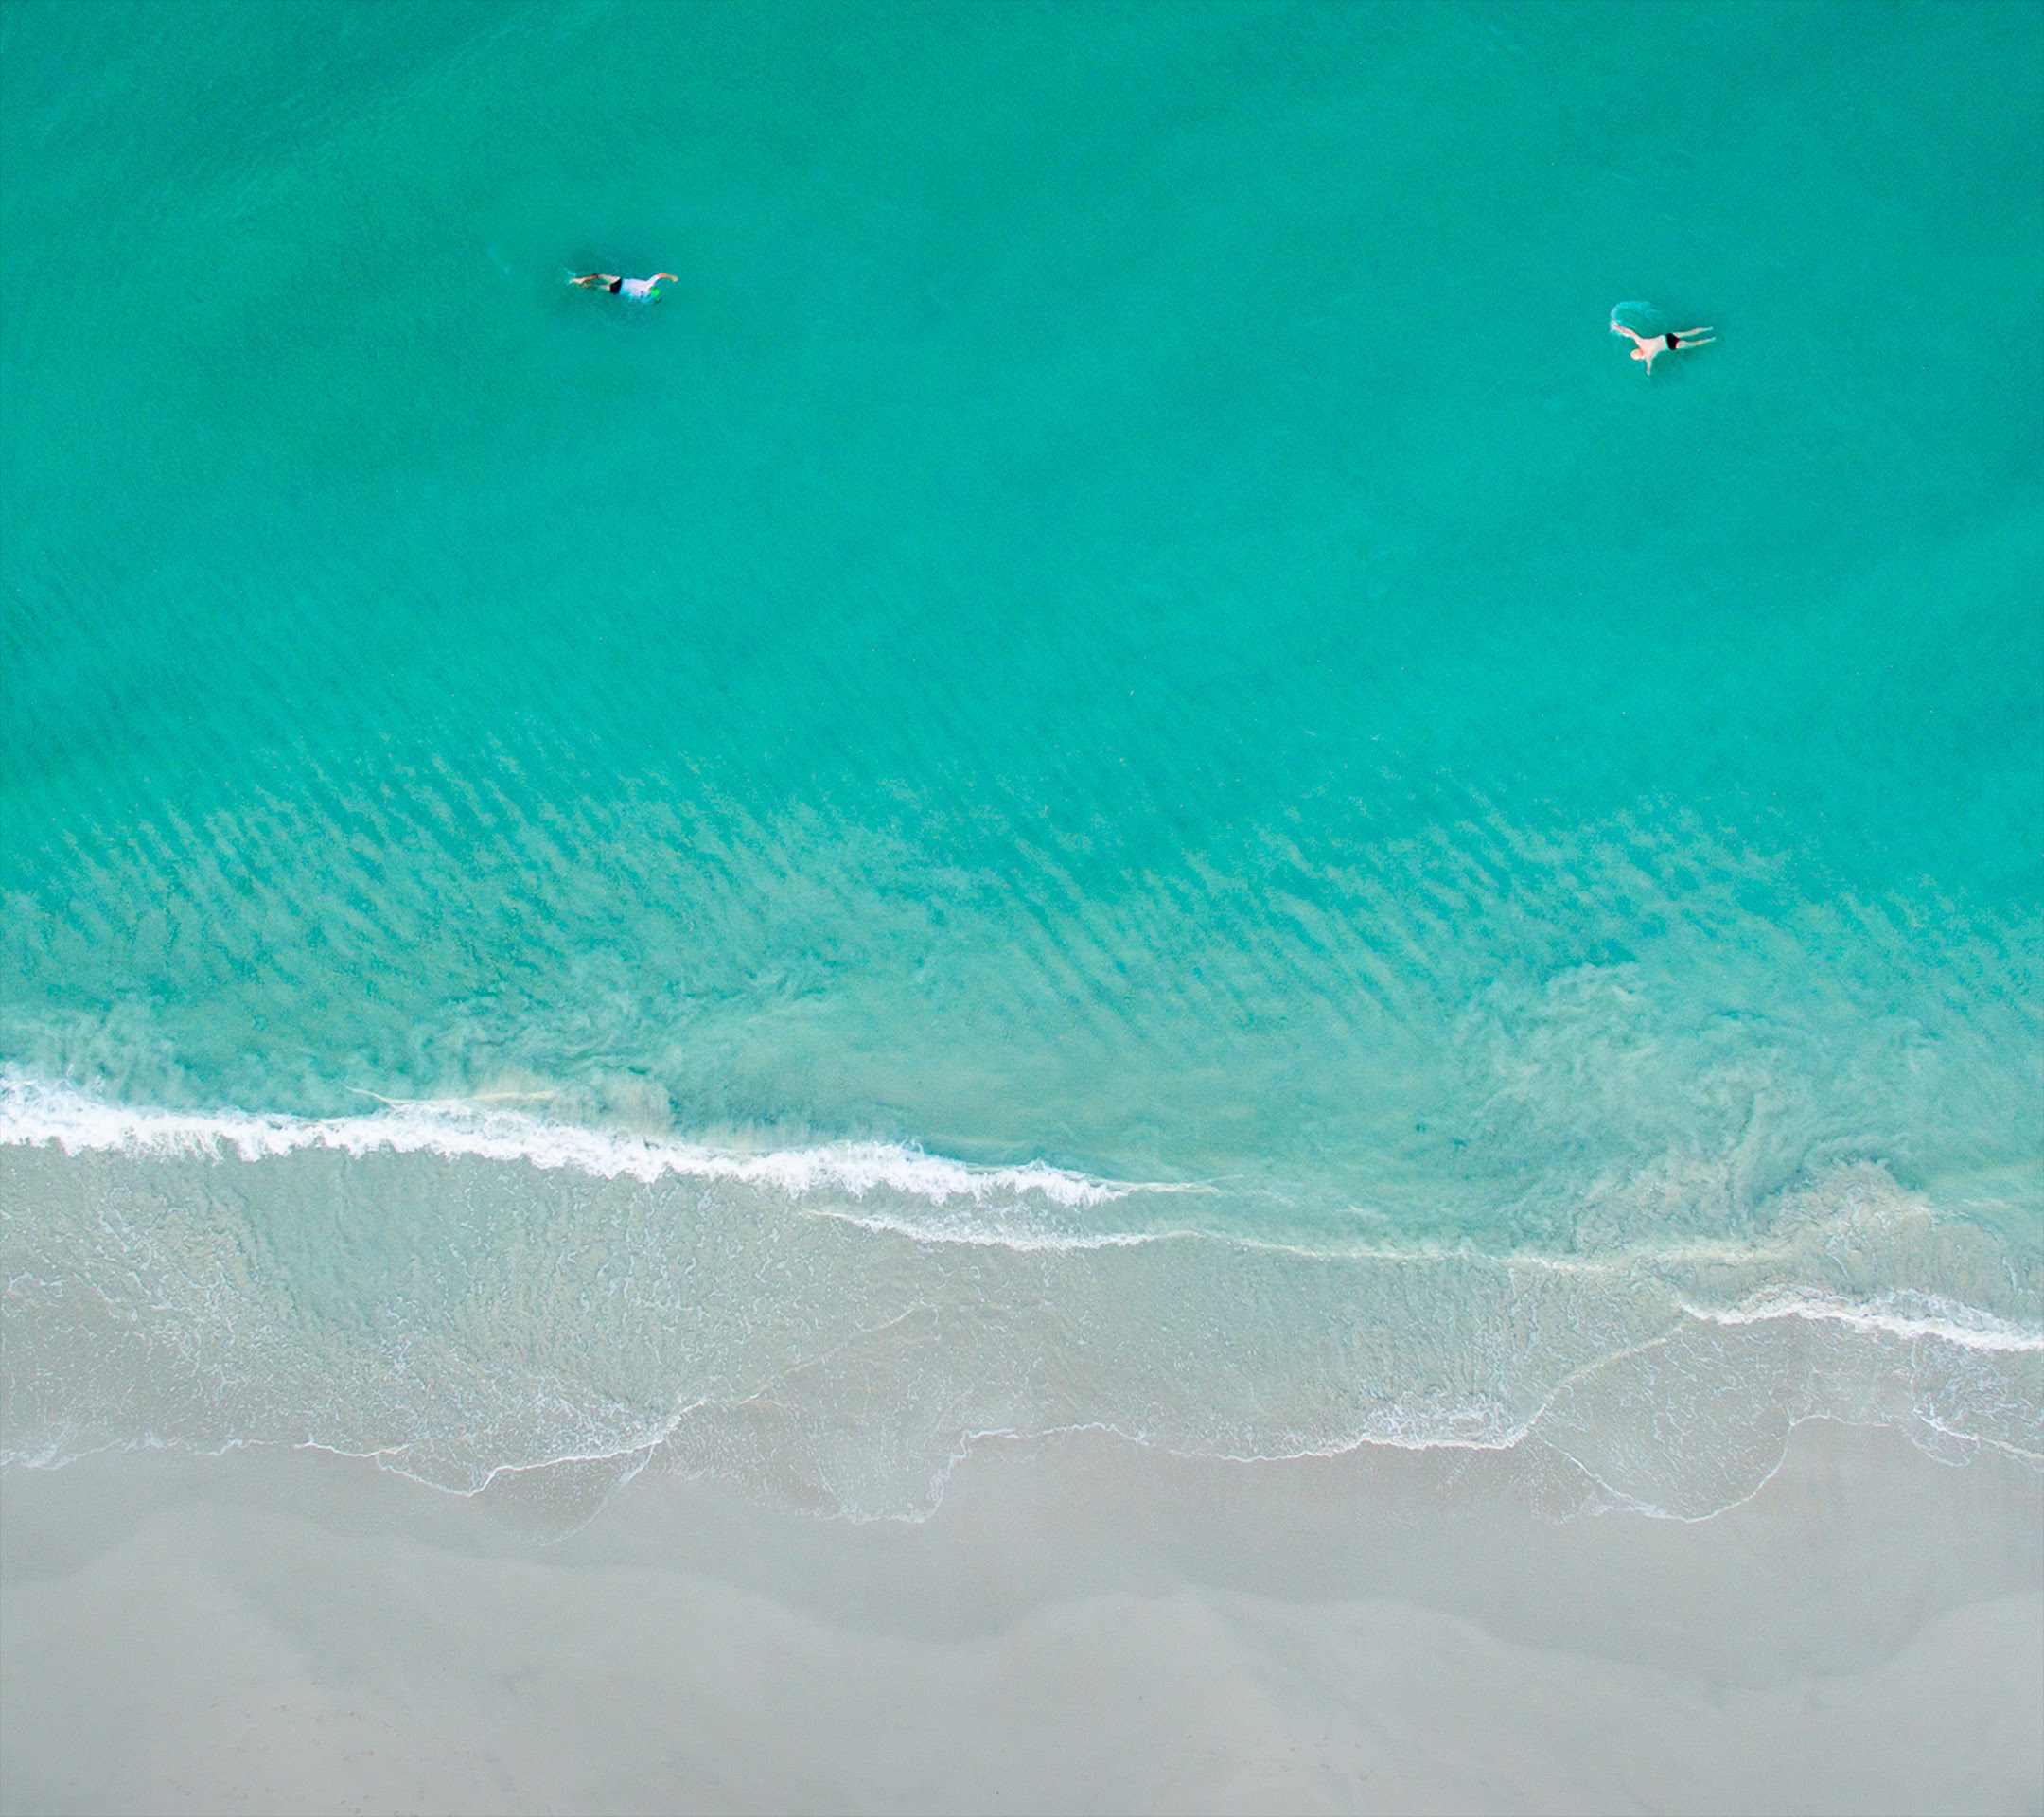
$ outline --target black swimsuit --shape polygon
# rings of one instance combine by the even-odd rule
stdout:
[[[615,295],[619,293],[622,286],[622,277],[611,281],[606,288],[608,293]]]

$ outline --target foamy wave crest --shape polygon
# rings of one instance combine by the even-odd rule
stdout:
[[[249,1162],[320,1148],[360,1156],[379,1151],[489,1160],[651,1183],[664,1177],[739,1183],[779,1190],[792,1197],[829,1188],[858,1198],[888,1191],[937,1204],[1030,1199],[1067,1208],[1101,1205],[1154,1187],[1099,1179],[1035,1161],[1018,1166],[978,1166],[883,1142],[839,1142],[755,1153],[552,1121],[462,1101],[388,1101],[379,1113],[323,1119],[237,1112],[188,1112],[119,1104],[62,1085],[0,1073],[0,1145],[56,1145],[68,1155],[100,1151],[164,1157],[233,1155]]]
[[[1735,1308],[1718,1309],[1691,1306],[1684,1309],[1696,1318],[1725,1327],[1761,1325],[1789,1318],[1840,1325],[1865,1334],[1942,1342],[1968,1350],[2012,1353],[2044,1353],[2044,1332],[2019,1326],[1972,1307],[1934,1296],[1897,1293],[1864,1301],[1783,1290],[1771,1290],[1754,1295]]]

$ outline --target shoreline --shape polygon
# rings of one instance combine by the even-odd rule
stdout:
[[[2036,1810],[2044,1802],[2044,1477],[1997,1457],[1939,1464],[1894,1434],[1806,1421],[1754,1498],[1700,1523],[1619,1513],[1554,1520],[1520,1457],[1383,1450],[1277,1464],[1179,1458],[1094,1435],[977,1447],[928,1521],[855,1524],[770,1508],[731,1485],[647,1473],[590,1512],[571,1473],[467,1500],[434,1492],[365,1464],[304,1451],[112,1455],[4,1476],[0,1809],[12,1813],[101,1810]]]
[[[1810,1417],[1900,1428],[1939,1457],[1977,1445],[2036,1462],[2044,1359],[2033,1276],[1992,1232],[1950,1217],[1872,1164],[1843,1165],[1770,1202],[1757,1226],[1736,1237],[1677,1230],[1657,1249],[1611,1231],[1577,1254],[1469,1244],[1308,1248],[1244,1234],[1148,1230],[1141,1216],[1077,1215],[1043,1200],[1045,1173],[916,1157],[917,1189],[657,1176],[379,1147],[357,1153],[291,1133],[283,1154],[227,1159],[211,1122],[197,1152],[79,1151],[0,1132],[0,1190],[38,1210],[5,1230],[13,1379],[1,1461],[42,1466],[112,1447],[160,1443],[195,1453],[311,1442],[457,1491],[576,1460],[617,1481],[647,1463],[747,1480],[765,1496],[858,1518],[928,1512],[957,1459],[988,1434],[1047,1435],[1102,1428],[1184,1455],[1302,1460],[1363,1446],[1549,1447],[1595,1480],[1597,1499],[1691,1519],[1744,1500],[1778,1463],[1789,1427]],[[336,1270],[323,1232],[352,1260]]]

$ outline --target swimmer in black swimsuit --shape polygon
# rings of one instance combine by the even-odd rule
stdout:
[[[1664,352],[1682,350],[1706,344],[1714,337],[1714,330],[1708,327],[1673,331],[1648,338],[1614,318],[1610,323],[1611,332],[1628,336],[1635,344],[1630,358],[1644,362],[1650,377],[1653,360]]]

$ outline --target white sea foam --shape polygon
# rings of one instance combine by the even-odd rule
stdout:
[[[2044,1332],[2020,1327],[1983,1311],[1929,1295],[1888,1294],[1865,1302],[1788,1289],[1770,1289],[1753,1296],[1734,1308],[1717,1309],[1690,1306],[1683,1309],[1698,1319],[1731,1327],[1764,1324],[1789,1318],[1838,1324],[1861,1332],[1912,1340],[1935,1340],[1971,1350],[2014,1353],[2044,1353]]]
[[[816,1214],[879,1234],[903,1236],[918,1243],[1031,1252],[1063,1253],[1134,1246],[1207,1233],[1160,1231],[1135,1232],[1123,1231],[1086,1232],[1057,1228],[1039,1220],[1019,1222],[1013,1214],[991,1216],[982,1206],[970,1211],[947,1210],[935,1217],[918,1218],[888,1212],[849,1211],[838,1208],[820,1208]],[[1175,1191],[1172,1188],[1145,1188],[1149,1191]]]
[[[1022,1197],[1070,1208],[1105,1204],[1150,1188],[1092,1177],[1035,1161],[1018,1166],[977,1166],[890,1142],[844,1142],[749,1153],[682,1140],[555,1122],[464,1101],[394,1101],[375,1114],[320,1119],[234,1111],[192,1112],[124,1105],[91,1096],[71,1086],[0,1073],[0,1145],[56,1145],[68,1155],[98,1151],[167,1157],[235,1156],[249,1162],[320,1148],[360,1156],[378,1152],[483,1159],[650,1182],[667,1176],[763,1186],[796,1196],[825,1189],[861,1197],[879,1190],[938,1203]]]

